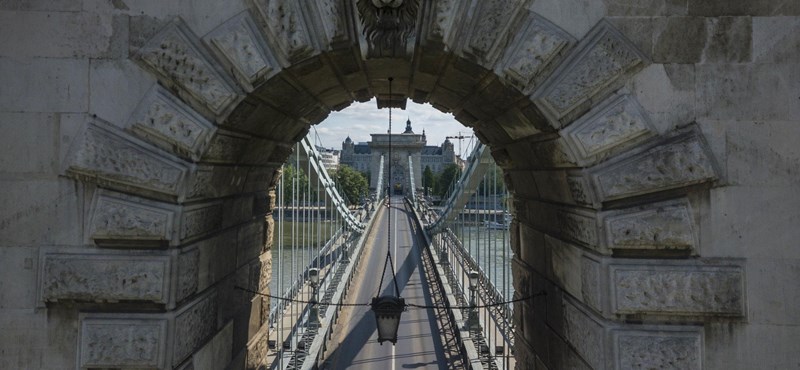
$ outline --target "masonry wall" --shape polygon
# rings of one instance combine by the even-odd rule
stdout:
[[[515,283],[519,292],[548,291],[548,296],[517,306],[517,358],[521,368],[631,368],[639,366],[722,369],[796,368],[800,363],[795,344],[800,340],[800,227],[800,151],[795,143],[800,136],[800,3],[792,1],[700,0],[541,0],[523,4],[514,1],[440,2],[424,8],[445,16],[424,22],[427,57],[407,90],[475,127],[506,172],[515,197]],[[267,301],[235,292],[233,284],[265,291],[269,277],[270,187],[293,142],[329,111],[382,91],[365,78],[364,66],[332,52],[323,63],[309,57],[356,33],[339,32],[343,25],[305,20],[311,30],[305,38],[241,19],[281,19],[272,25],[298,24],[297,12],[263,12],[269,2],[68,0],[64,1],[8,1],[0,3],[0,261],[0,368],[52,369],[120,366],[166,368],[256,368],[263,360]],[[157,53],[157,38],[174,17],[181,17],[176,34],[194,37],[187,45],[202,45],[199,60],[224,61],[206,68],[215,87],[192,90],[192,82],[137,54],[143,49]],[[249,54],[225,53],[230,25],[246,24],[245,33],[266,28],[271,40],[246,65],[235,64]],[[305,98],[287,101],[254,88],[284,68],[297,77],[284,84]],[[167,111],[193,130],[181,138],[146,123]],[[592,53],[595,35],[610,35],[612,42],[623,41],[625,56]],[[635,60],[633,68],[598,62],[600,73],[583,75],[581,60]],[[285,109],[251,108],[249,119],[232,120],[256,99],[281,101]],[[494,39],[475,36],[467,29],[489,27],[502,18]],[[508,89],[529,98],[500,113]],[[614,123],[615,111],[634,117],[629,129]],[[577,90],[574,108],[559,109],[559,100]],[[141,338],[129,347],[103,346],[123,338]],[[542,48],[556,51],[540,64],[534,56]],[[538,23],[557,40],[536,39]],[[316,79],[319,70],[332,70],[340,78]],[[619,73],[609,82],[600,78],[604,72]],[[147,276],[131,284],[128,276]],[[498,9],[515,12],[508,19]]]

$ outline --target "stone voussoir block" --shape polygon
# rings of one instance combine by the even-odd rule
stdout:
[[[244,11],[219,26],[203,38],[219,59],[226,62],[239,83],[249,92],[256,86],[280,71],[281,67],[251,15],[249,11]]]
[[[663,202],[653,203],[643,206],[605,212],[600,214],[604,236],[605,247],[610,250],[645,250],[649,251],[668,250],[683,250],[696,255],[696,249],[699,244],[699,222],[687,197]]]
[[[219,69],[218,63],[204,47],[199,39],[182,20],[176,18],[149,40],[138,50],[132,55],[132,59],[136,60],[145,68],[154,73],[165,86],[176,88],[181,98],[187,101],[195,108],[214,117],[225,117],[234,108],[236,103],[241,100],[240,92],[232,78]]]
[[[103,189],[98,189],[93,196],[90,207],[91,211],[87,221],[88,239],[100,247],[153,248],[160,248],[170,245],[177,245],[176,230],[179,217],[179,207],[171,204],[157,202],[138,197],[123,194]]]
[[[129,124],[130,129],[134,134],[155,145],[165,150],[192,161],[198,161],[208,145],[215,132],[215,125],[181,101],[161,86],[155,85],[147,94],[131,117]]]
[[[610,321],[592,313],[579,303],[566,296],[563,300],[563,329],[560,333],[582,359],[593,369],[668,368],[693,369],[702,369],[703,349],[703,326],[691,325],[640,325]]]
[[[275,1],[261,0],[251,0],[258,17],[259,22],[269,42],[275,50],[275,54],[282,64],[294,63],[306,59],[319,52],[320,48],[316,39],[313,35],[315,34],[312,21],[307,11],[309,0],[279,0]]]
[[[613,95],[605,101],[565,128],[561,130],[561,134],[577,163],[581,166],[590,166],[614,154],[625,150],[657,134],[647,114],[632,95]]]
[[[172,368],[182,363],[218,332],[216,292],[212,290],[198,297],[177,310],[161,313],[80,313],[79,318],[78,349],[78,368],[82,369],[99,367],[106,368],[137,369],[146,368],[161,369]]]
[[[496,69],[498,74],[505,77],[505,79],[524,93],[528,94],[536,88],[575,42],[574,37],[537,14],[529,11],[519,32],[517,32],[511,45],[505,49],[506,53]]]
[[[91,249],[77,249],[63,250],[46,248],[40,251],[39,262],[39,299],[41,303],[76,302],[103,302],[114,303],[123,301],[161,304],[168,308],[175,307],[174,291],[172,282],[175,278],[175,253],[146,251],[118,251]]]
[[[642,53],[607,21],[603,20],[599,22],[573,50],[567,58],[533,94],[534,101],[555,128],[559,128],[587,110],[591,106],[597,103],[609,92],[621,84],[622,79],[634,73],[649,63],[647,57]]]
[[[80,140],[72,145],[64,165],[66,173],[83,181],[100,185],[129,193],[140,194],[154,198],[172,201],[181,198],[189,169],[180,159],[151,146],[108,124],[94,120],[89,122]]]
[[[604,202],[687,187],[711,182],[717,179],[719,173],[710,150],[701,133],[693,127],[656,141],[637,149],[628,151],[623,155],[588,170],[592,180],[599,201]]]

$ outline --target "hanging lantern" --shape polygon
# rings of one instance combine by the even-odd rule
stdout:
[[[378,333],[378,341],[381,346],[383,341],[389,341],[395,345],[397,341],[397,336],[401,315],[406,306],[403,298],[391,296],[381,296],[372,298],[371,307],[375,315]]]

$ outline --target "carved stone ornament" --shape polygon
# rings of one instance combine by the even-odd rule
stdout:
[[[651,332],[645,331],[620,331],[614,333],[614,346],[616,369],[683,369],[690,370],[702,368],[702,340],[700,331],[673,332],[660,330]]]
[[[621,151],[643,141],[657,133],[650,121],[649,117],[632,96],[628,95],[619,95],[611,98],[579,119],[561,132],[575,150],[578,163],[582,165],[589,165],[607,157],[613,153]]]
[[[605,353],[606,339],[605,328],[593,318],[567,301],[564,307],[564,319],[566,334],[569,341],[577,351],[580,356],[595,369],[602,369],[605,362],[604,351]]]
[[[696,131],[688,134],[669,139],[664,143],[638,155],[628,156],[618,162],[594,170],[593,178],[601,201],[617,199],[683,187],[716,180],[716,171],[706,144]]]
[[[125,301],[146,301],[165,304],[169,303],[171,262],[169,256],[151,256],[116,254],[76,254],[44,253],[41,257],[41,279],[40,293],[42,302],[54,302],[63,300],[74,301],[106,301],[110,302]]]
[[[225,77],[216,71],[213,66],[215,62],[198,47],[199,42],[187,27],[180,22],[174,22],[145,44],[138,52],[136,56],[142,63],[151,69],[169,86],[178,86],[189,94],[193,99],[202,104],[216,114],[221,114],[238,98],[235,88],[227,81]]]
[[[138,111],[132,116],[131,128],[135,134],[156,145],[177,155],[197,161],[215,129],[213,124],[161,87],[156,85],[148,94],[139,106]]]
[[[542,17],[531,12],[524,31],[517,35],[513,44],[509,47],[501,70],[510,81],[523,90],[528,91],[533,88],[551,63],[567,48],[574,42],[574,38]]]
[[[604,226],[608,247],[614,249],[691,249],[695,244],[694,230],[696,226],[687,200],[653,204],[643,209],[636,209],[628,211],[615,212],[604,219]]]
[[[91,238],[98,244],[104,244],[141,246],[142,243],[149,244],[153,242],[166,243],[172,239],[174,212],[168,209],[153,206],[115,196],[111,196],[110,193],[103,192],[97,196],[93,209],[90,232]]]
[[[167,319],[133,319],[111,318],[83,318],[80,325],[79,354],[79,367],[87,368],[165,368],[167,352]]]
[[[67,172],[86,181],[121,189],[130,192],[143,191],[148,194],[156,193],[171,196],[178,196],[180,187],[188,171],[187,167],[154,150],[127,134],[119,131],[107,124],[91,122],[80,142],[75,145],[69,158]]]
[[[675,266],[633,265],[611,265],[610,270],[613,312],[617,314],[639,314],[644,313],[670,315],[715,316],[745,316],[744,275],[741,267],[731,266]]]
[[[568,61],[559,68],[545,84],[541,93],[537,93],[539,106],[556,127],[560,126],[559,121],[570,113],[591,100],[622,78],[644,65],[647,61],[646,57],[608,23],[602,20],[580,44],[579,49],[570,56]]]
[[[176,315],[175,320],[175,326],[173,352],[173,365],[177,365],[181,362],[195,350],[201,344],[214,333],[217,328],[217,294],[214,292],[196,300]]]
[[[252,0],[272,41],[282,52],[285,58],[292,62],[301,60],[311,55],[315,49],[312,38],[304,16],[303,7],[305,1],[293,0]]]
[[[362,21],[364,35],[368,45],[368,57],[378,58],[385,57],[406,57],[406,48],[409,36],[414,33],[419,5],[419,0],[357,0],[358,12]]]
[[[216,50],[217,54],[228,61],[232,67],[232,71],[243,86],[250,88],[279,68],[278,63],[270,53],[265,41],[250,16],[250,12],[242,12],[214,30],[206,38],[211,46]]]

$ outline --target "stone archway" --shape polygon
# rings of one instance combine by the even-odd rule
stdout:
[[[244,9],[197,32],[181,19],[132,18],[130,25],[130,62],[118,70],[132,70],[153,83],[141,92],[118,91],[119,110],[131,113],[121,121],[100,115],[88,118],[66,156],[64,171],[79,187],[83,246],[41,248],[38,299],[48,306],[73,312],[78,325],[76,361],[82,367],[116,366],[191,367],[193,358],[229,346],[235,350],[217,359],[257,368],[266,349],[264,323],[269,302],[231,289],[235,283],[264,291],[269,284],[272,194],[279,166],[311,125],[322,122],[329,111],[377,96],[379,106],[404,106],[406,98],[431,103],[474,129],[502,167],[514,197],[513,247],[515,252],[514,279],[517,292],[548,291],[548,298],[517,306],[517,363],[533,366],[611,368],[670,363],[679,368],[701,368],[705,357],[704,322],[740,321],[746,316],[743,263],[736,259],[708,259],[701,253],[700,227],[710,187],[719,185],[720,173],[701,131],[690,121],[654,120],[635,89],[657,85],[637,78],[643,71],[657,74],[664,69],[647,69],[650,58],[606,20],[599,21],[579,40],[520,1],[420,2],[414,32],[383,44],[365,39],[355,1],[253,1]],[[136,339],[129,351],[106,347],[121,335]],[[394,76],[396,94],[390,97],[385,79]]]

